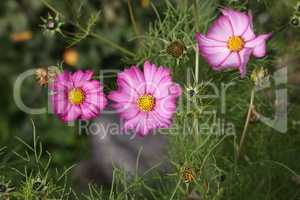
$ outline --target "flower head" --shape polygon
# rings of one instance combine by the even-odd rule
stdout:
[[[185,52],[186,48],[183,42],[178,40],[171,42],[168,46],[166,50],[168,54],[174,57],[175,58],[180,58]]]
[[[107,102],[103,92],[103,89],[99,81],[91,80],[94,72],[88,71],[83,72],[80,70],[72,74],[72,73],[66,71],[56,76],[55,80],[50,86],[52,94],[51,97],[51,101],[53,108],[55,114],[64,121],[67,122],[72,121],[78,119],[88,120],[98,116],[101,110],[106,106]]]
[[[221,10],[222,14],[211,26],[208,31],[205,35],[198,33],[196,35],[196,40],[197,40],[200,53],[208,63],[212,66],[213,70],[222,70],[228,68],[234,68],[239,69],[242,78],[246,73],[246,66],[252,54],[256,57],[262,57],[266,55],[266,40],[270,39],[271,33],[256,36],[253,30],[252,16],[250,12],[247,13],[236,11],[227,8]]]
[[[144,64],[144,69],[143,73],[138,67],[134,66],[118,74],[117,80],[118,90],[111,92],[107,97],[114,102],[112,105],[117,111],[122,119],[125,121],[124,126],[124,130],[132,129],[136,131],[139,135],[144,136],[148,134],[151,130],[159,128],[168,128],[171,124],[172,117],[176,110],[176,100],[182,94],[181,88],[179,85],[173,82],[168,68],[161,66],[159,67],[147,61]]]

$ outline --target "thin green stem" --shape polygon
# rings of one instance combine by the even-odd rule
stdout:
[[[249,106],[246,120],[244,126],[241,139],[237,150],[237,160],[239,160],[241,156],[242,150],[242,148],[244,144],[249,123],[251,115],[251,113],[253,108],[255,95],[255,89],[253,88],[251,92],[250,102]]]
[[[43,4],[51,10],[56,14],[60,14],[60,12],[58,11],[51,5],[45,0],[41,0]]]
[[[140,34],[135,18],[133,11],[132,4],[131,0],[127,0],[129,13],[130,14],[130,18],[134,29],[135,33],[137,36],[140,35]]]
[[[196,31],[197,31],[201,30],[199,28],[199,23],[200,25],[199,21],[200,17],[199,16],[199,11],[198,0],[194,0],[194,9],[195,19],[195,23]]]
[[[134,57],[135,57],[135,54],[132,52],[123,47],[112,41],[106,38],[98,33],[97,34],[93,33],[90,33],[89,35],[95,38],[101,42],[106,44],[117,50],[118,50],[123,53],[129,56]]]
[[[198,47],[196,44],[195,51],[196,55],[195,56],[195,80],[197,84],[199,80],[199,54]]]
[[[174,198],[177,191],[180,185],[181,181],[181,179],[179,179],[173,192],[170,198],[170,200],[174,200],[172,199]]]

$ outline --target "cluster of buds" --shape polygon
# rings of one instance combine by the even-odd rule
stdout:
[[[51,66],[46,69],[47,68],[38,68],[35,73],[37,81],[37,83],[41,86],[45,86],[50,83],[52,83],[57,75],[61,72],[58,67],[54,66]]]
[[[300,2],[298,2],[295,7],[294,9],[294,13],[291,18],[290,20],[290,24],[294,27],[300,27]]]
[[[261,87],[264,82],[268,80],[268,73],[267,69],[265,69],[262,67],[258,67],[256,68],[252,71],[251,78],[252,82],[253,81],[255,85]]]

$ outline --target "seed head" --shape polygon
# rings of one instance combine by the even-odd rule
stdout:
[[[185,167],[183,170],[182,175],[182,177],[185,183],[189,183],[195,181],[195,173],[193,169],[189,167]]]
[[[184,53],[186,49],[186,48],[183,42],[179,41],[174,41],[170,43],[167,48],[167,53],[175,58],[180,58]]]
[[[256,86],[261,86],[262,84],[266,79],[268,75],[268,71],[262,67],[259,67],[255,68],[252,72],[251,76],[251,80],[254,82]]]
[[[38,68],[35,73],[37,81],[40,86],[44,86],[48,84],[48,74],[47,69],[42,68]]]

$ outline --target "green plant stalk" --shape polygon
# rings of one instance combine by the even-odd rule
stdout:
[[[199,80],[199,52],[198,47],[196,44],[195,51],[196,55],[195,56],[195,80],[197,84]]]
[[[123,53],[129,56],[134,57],[135,57],[135,54],[134,53],[119,45],[112,41],[97,33],[98,34],[94,33],[93,33],[88,34],[92,37],[96,38],[99,41],[108,45],[117,50],[118,50]]]
[[[254,103],[255,93],[255,89],[253,88],[251,92],[250,102],[249,106],[246,120],[244,126],[241,139],[239,145],[237,149],[237,160],[239,160],[241,156],[242,150],[242,148],[244,144],[247,133],[248,126],[249,124],[250,118]]]
[[[127,0],[129,13],[130,14],[130,18],[134,29],[134,31],[136,35],[136,36],[140,35],[140,32],[137,25],[133,11],[132,4],[131,0]]]

